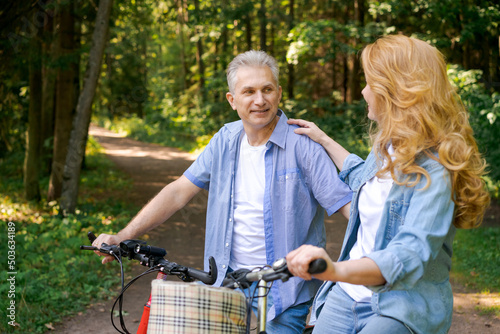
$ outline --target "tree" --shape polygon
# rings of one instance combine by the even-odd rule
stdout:
[[[59,23],[59,34],[57,51],[59,63],[59,67],[57,73],[55,112],[55,123],[52,166],[47,197],[48,201],[57,199],[61,196],[63,176],[62,176],[67,154],[74,112],[75,104],[74,88],[76,72],[72,63],[74,63],[75,44],[73,10],[73,2],[68,2],[60,0],[60,12],[57,16]]]
[[[92,37],[92,44],[89,56],[87,72],[85,76],[83,87],[79,97],[69,143],[65,166],[64,165],[62,192],[60,203],[63,213],[74,213],[76,207],[81,166],[85,150],[86,142],[92,109],[92,105],[101,69],[101,65],[108,34],[109,22],[113,0],[101,0],[98,7],[95,28]]]
[[[26,150],[24,168],[24,177],[25,195],[26,199],[39,201],[40,197],[39,176],[41,145],[41,122],[42,116],[41,112],[42,98],[41,50],[40,35],[41,29],[39,29],[37,34],[32,40],[32,49],[30,53],[29,72],[29,79],[30,95],[28,123]]]
[[[199,0],[194,0],[194,3],[196,15],[195,19],[196,23],[195,22],[196,29],[195,27],[196,43],[196,58],[198,66],[199,78],[199,87],[203,101],[206,100],[205,83],[205,65],[203,59],[204,50],[202,37],[203,35],[200,28],[199,24],[200,16],[201,16],[200,11],[200,7]]]
[[[46,23],[43,28],[44,32],[42,43],[42,78],[41,127],[41,143],[42,147],[41,154],[41,167],[44,174],[49,174],[51,169],[52,155],[52,145],[47,145],[53,140],[54,132],[54,123],[56,83],[56,72],[53,57],[55,53],[56,42],[54,38],[54,16],[53,1],[46,1],[47,6],[46,10],[48,14]]]
[[[260,5],[259,13],[260,25],[260,49],[264,51],[267,51],[267,42],[266,38],[267,22],[267,17],[266,0],[261,0]]]
[[[357,53],[352,53],[349,57],[348,63],[349,65],[348,90],[349,93],[347,99],[348,103],[353,103],[353,102],[361,99],[361,76],[360,78],[361,66],[359,56]],[[364,19],[365,13],[365,0],[354,0],[354,19],[356,27],[363,28],[365,25]],[[358,36],[352,40],[351,44],[355,49],[359,48],[359,40]]]
[[[294,91],[295,77],[294,73],[295,69],[294,68],[294,64],[291,62],[287,62],[288,72],[287,90],[288,92],[288,99],[294,99]],[[295,2],[294,0],[290,0],[289,5],[288,27],[290,32],[294,27],[295,23],[295,19],[294,10]]]

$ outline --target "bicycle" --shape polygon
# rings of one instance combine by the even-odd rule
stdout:
[[[140,278],[155,271],[159,272],[157,279],[169,275],[175,275],[185,282],[200,281],[208,285],[213,285],[217,279],[217,266],[213,257],[209,257],[209,273],[197,269],[183,266],[165,259],[166,251],[161,248],[147,245],[144,241],[134,239],[122,241],[119,245],[108,245],[103,243],[100,248],[92,246],[80,246],[80,249],[98,251],[102,253],[113,255],[120,264],[121,272],[121,284],[122,288],[111,309],[111,321],[113,326],[119,333],[130,334],[126,327],[123,317],[122,303],[125,291]],[[258,334],[266,334],[267,306],[267,295],[273,281],[280,280],[285,282],[293,275],[288,271],[285,258],[277,260],[272,266],[259,267],[253,270],[241,269],[227,274],[222,286],[226,288],[244,290],[249,288],[252,282],[258,281],[258,296],[250,293],[245,306],[246,312],[245,332],[249,334],[253,298],[260,298],[258,302],[257,321]],[[122,258],[127,257],[131,260],[137,260],[142,265],[149,267],[145,272],[132,279],[128,284],[124,286],[124,276]],[[149,311],[148,304],[151,304],[153,291],[145,308],[137,333],[146,333],[149,325]],[[326,263],[322,258],[311,262],[309,270],[310,274],[321,273],[326,269]],[[122,331],[115,326],[113,315],[117,302],[119,307],[119,318]],[[88,236],[91,243],[97,238],[89,231]],[[232,308],[240,307],[236,301]]]
[[[268,283],[279,280],[285,282],[294,275],[288,269],[285,258],[280,258],[274,262],[272,266],[268,266],[254,269],[253,270],[241,269],[228,273],[223,281],[222,286],[227,288],[244,290],[249,289],[253,282],[258,282],[256,287],[257,293],[257,297],[254,292],[249,292],[247,311],[247,334],[249,333],[250,327],[250,314],[254,297],[261,298],[258,300],[257,323],[257,334],[266,334],[267,312],[267,296],[271,287]],[[316,259],[309,264],[308,272],[311,274],[319,274],[326,270],[327,264],[324,259]],[[304,333],[308,332],[307,327]]]
[[[119,262],[121,271],[121,286],[122,288],[111,309],[111,322],[113,326],[119,333],[126,334],[130,334],[124,322],[122,305],[124,292],[135,282],[140,278],[146,275],[154,272],[158,272],[160,276],[174,275],[180,278],[184,282],[189,282],[200,281],[208,285],[212,285],[216,282],[217,276],[217,267],[214,257],[209,257],[209,273],[191,267],[183,266],[165,259],[167,252],[161,248],[147,245],[146,241],[135,240],[126,240],[117,245],[108,245],[104,243],[99,247],[81,245],[80,250],[87,250],[98,251],[102,253],[112,255]],[[126,286],[124,283],[124,273],[122,259],[126,257],[130,260],[137,260],[140,264],[149,268],[149,269],[135,277]],[[145,333],[147,329],[149,312],[146,310],[147,304],[137,333]],[[116,327],[114,320],[114,312],[117,302],[119,306],[119,316],[122,331]],[[88,238],[91,244],[97,238],[92,232],[88,232]],[[148,302],[151,303],[151,295]]]

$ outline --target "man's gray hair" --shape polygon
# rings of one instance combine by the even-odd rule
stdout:
[[[279,67],[276,59],[269,55],[263,51],[250,50],[240,54],[234,58],[228,66],[227,71],[227,79],[229,90],[233,95],[236,83],[236,75],[239,68],[248,66],[251,67],[260,67],[265,66],[269,67],[275,80],[277,85],[279,85]]]

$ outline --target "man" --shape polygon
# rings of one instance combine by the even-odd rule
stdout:
[[[208,256],[215,256],[219,274],[216,285],[220,285],[228,269],[234,270],[271,264],[303,244],[310,244],[325,247],[324,211],[321,206],[331,215],[340,209],[344,215],[349,216],[344,206],[350,202],[352,194],[349,188],[339,180],[335,167],[322,147],[305,136],[296,135],[293,131],[296,127],[287,124],[287,117],[278,108],[281,98],[282,89],[278,82],[279,70],[276,60],[262,51],[248,51],[236,57],[228,66],[227,75],[229,91],[225,97],[242,120],[227,124],[214,136],[204,151],[180,178],[169,184],[117,235],[100,235],[93,244],[97,246],[104,242],[112,244],[139,236],[163,222],[183,206],[202,189],[208,189],[207,224],[205,242],[205,270],[208,269]],[[297,278],[293,278],[285,284],[279,281],[274,283],[269,298],[268,333],[302,333],[310,304],[321,282],[317,281],[306,282]],[[103,263],[113,260],[108,256]]]

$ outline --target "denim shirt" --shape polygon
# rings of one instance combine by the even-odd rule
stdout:
[[[330,216],[352,199],[352,193],[346,184],[339,179],[335,166],[323,148],[305,136],[292,132],[297,126],[287,124],[287,118],[281,109],[278,113],[279,120],[266,146],[265,163],[264,225],[267,264],[271,264],[303,244],[309,244],[325,247],[324,208]],[[228,269],[232,244],[234,205],[234,185],[241,139],[244,130],[241,120],[225,125],[211,140],[203,152],[184,174],[196,186],[208,190],[207,216],[205,242],[205,270],[208,269],[208,256],[215,256],[218,268],[218,277],[216,285],[220,285]],[[307,282],[298,278],[292,278],[287,282],[275,281],[271,290],[274,305],[269,311],[268,315],[271,320],[291,306],[305,302],[313,298],[321,282],[316,280]]]
[[[383,286],[367,286],[374,291],[371,301],[372,308],[375,313],[397,319],[404,323],[417,333],[447,333],[451,325],[453,297],[449,280],[449,272],[451,268],[452,244],[456,229],[452,223],[454,216],[454,204],[451,198],[451,189],[449,173],[440,163],[427,157],[417,158],[417,163],[428,172],[432,182],[428,188],[424,189],[427,180],[424,176],[415,187],[399,186],[394,182],[384,206],[380,225],[376,235],[374,251],[368,255],[378,266],[386,282]],[[354,190],[349,221],[340,256],[339,261],[348,260],[350,250],[355,243],[360,222],[358,209],[359,193],[362,186],[378,172],[375,156],[372,151],[365,161],[352,154],[346,158],[339,176]],[[327,295],[334,283],[326,282],[318,292],[316,299],[313,305],[312,320],[314,322],[326,300]]]

